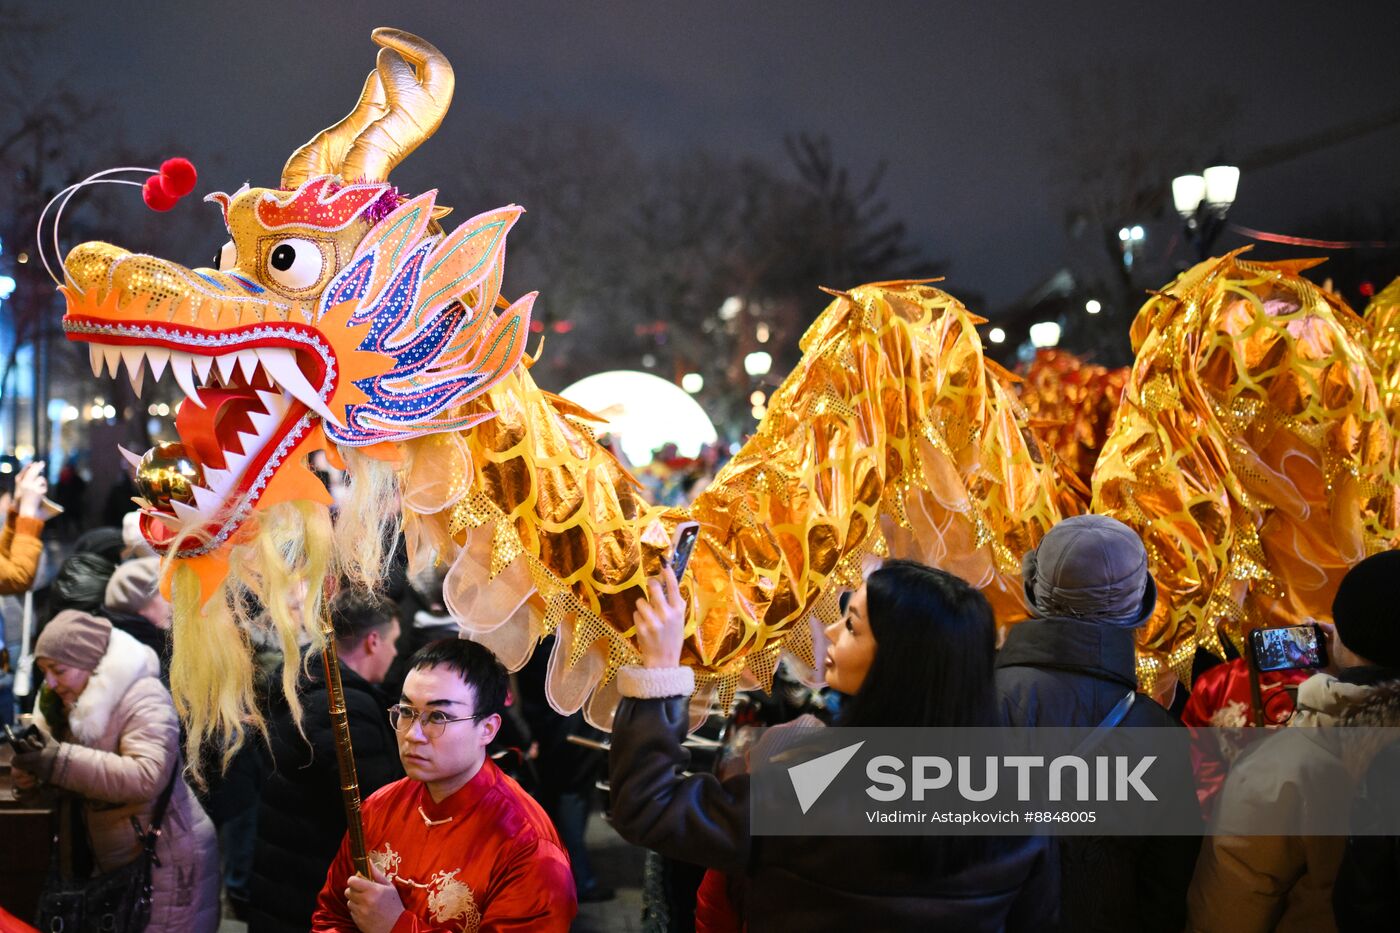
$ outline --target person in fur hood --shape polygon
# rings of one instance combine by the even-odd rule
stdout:
[[[23,796],[55,791],[63,802],[80,805],[95,874],[111,872],[141,855],[133,818],[144,828],[150,824],[157,801],[171,780],[175,781],[156,849],[150,932],[211,933],[219,927],[219,856],[214,828],[180,773],[179,727],[171,696],[160,681],[156,653],[104,619],[76,610],[64,610],[48,623],[35,643],[35,656],[45,678],[36,709],[36,722],[49,738],[41,750],[17,754],[13,761],[15,786]],[[61,840],[64,852],[80,839]]]
[[[1189,928],[1194,931],[1325,931],[1360,928],[1346,920],[1354,901],[1339,890],[1334,914],[1334,892],[1347,848],[1347,837],[1306,832],[1309,821],[1342,822],[1368,771],[1382,756],[1397,754],[1397,748],[1340,741],[1336,731],[1321,726],[1400,726],[1400,627],[1394,623],[1394,581],[1400,577],[1400,550],[1378,553],[1354,566],[1341,582],[1333,604],[1333,624],[1322,624],[1328,640],[1330,667],[1299,684],[1296,711],[1284,731],[1240,757],[1226,781],[1220,807],[1248,822],[1253,814],[1272,813],[1275,826],[1283,814],[1296,813],[1299,833],[1285,836],[1219,835],[1206,839],[1188,895]],[[1356,871],[1372,879],[1385,868],[1367,860],[1383,837],[1368,837],[1360,853],[1349,856],[1350,869],[1342,879],[1343,887],[1357,883]],[[1394,901],[1396,877],[1393,860],[1383,893]],[[1393,788],[1380,788],[1383,798],[1393,798]],[[1394,924],[1392,911],[1383,925]]]

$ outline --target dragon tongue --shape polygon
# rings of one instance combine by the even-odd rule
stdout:
[[[193,450],[201,464],[227,470],[224,449],[236,435],[226,430],[228,436],[221,445],[220,421],[243,421],[228,412],[230,406],[240,402],[257,404],[252,389],[227,389],[205,388],[200,393],[204,407],[189,403],[181,403],[176,418],[176,430],[186,447]]]

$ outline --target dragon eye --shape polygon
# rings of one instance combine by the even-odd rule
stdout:
[[[237,252],[235,243],[231,240],[222,245],[220,252],[214,258],[214,268],[217,270],[228,270],[234,268],[237,263]]]
[[[324,256],[318,245],[312,241],[298,238],[290,238],[276,242],[270,250],[267,261],[267,271],[270,278],[284,288],[294,291],[307,289],[317,284],[324,270]]]

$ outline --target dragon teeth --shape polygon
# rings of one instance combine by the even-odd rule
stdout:
[[[190,401],[202,408],[206,407],[199,395],[193,372],[193,359],[191,354],[175,351],[170,355],[170,365],[177,384]]]
[[[142,457],[118,444],[118,451],[124,459],[134,467],[139,468],[142,462]]]
[[[333,415],[330,410],[321,399],[318,391],[310,385],[301,371],[291,350],[280,348],[263,349],[259,355],[263,368],[274,381],[325,420],[343,427],[342,421]]]
[[[204,481],[208,488],[221,497],[229,490],[236,475],[229,470],[223,470],[207,465],[203,468]]]
[[[101,378],[103,373],[104,355],[101,348],[94,344],[89,346],[90,362],[93,375],[97,378]]]
[[[216,514],[222,505],[222,496],[212,490],[196,484],[192,484],[191,488],[199,510],[203,515],[212,516]]]
[[[147,358],[151,366],[153,378],[158,381],[163,374],[170,357],[170,351],[163,348],[151,348],[146,351]]]
[[[179,532],[182,528],[181,522],[175,517],[166,513],[154,510],[151,510],[146,513],[163,524],[170,530],[174,532]],[[181,506],[184,504],[178,503],[174,505]]]
[[[214,362],[214,358],[209,356],[199,355],[194,355],[192,357],[195,369],[199,376],[201,383],[208,384],[210,372]]]
[[[115,378],[118,374],[122,354],[120,348],[116,347],[105,347],[101,348],[104,355],[105,365],[111,376]]]
[[[238,360],[237,355],[232,353],[219,355],[216,360],[218,371],[222,380],[226,385],[230,383]]]
[[[171,506],[181,525],[204,524],[204,517],[201,511],[182,502],[172,500]],[[192,488],[198,489],[197,485]]]
[[[129,380],[136,397],[140,399],[142,386],[144,381],[144,352],[139,348],[130,347],[121,349],[121,355],[126,367]]]
[[[237,352],[236,356],[245,378],[251,384],[255,376],[258,369],[259,361],[258,353],[253,350],[245,350]]]

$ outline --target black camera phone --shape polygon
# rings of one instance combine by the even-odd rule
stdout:
[[[697,522],[693,521],[681,522],[676,528],[673,539],[672,555],[670,565],[678,582],[682,578],[699,535],[700,528]]]
[[[1249,641],[1256,669],[1262,672],[1325,667],[1328,663],[1326,641],[1320,627],[1313,622],[1305,625],[1271,628],[1256,628],[1250,632]]]
[[[9,743],[16,754],[22,754],[42,750],[46,743],[44,735],[36,725],[31,724],[16,732],[7,724],[3,726],[5,739]]]

